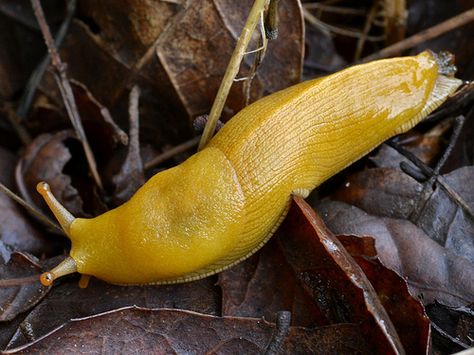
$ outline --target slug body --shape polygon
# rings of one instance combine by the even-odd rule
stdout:
[[[245,108],[230,120],[205,148],[177,167],[155,174],[126,204],[92,219],[78,218],[61,223],[72,241],[69,263],[76,267],[69,267],[69,272],[52,270],[52,279],[73,271],[97,277],[111,283],[122,284],[169,283],[189,281],[216,273],[251,255],[267,241],[286,214],[292,194],[304,196],[324,181],[367,153],[390,137],[408,130],[441,104],[461,84],[460,80],[439,74],[436,58],[429,52],[423,52],[419,56],[388,59],[352,67],[324,78],[308,81],[268,96]]]

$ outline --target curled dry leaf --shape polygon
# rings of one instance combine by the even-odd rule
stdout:
[[[11,249],[23,250],[34,254],[38,254],[44,251],[51,252],[53,245],[49,244],[45,242],[44,235],[36,225],[32,223],[22,208],[14,201],[4,193],[0,191],[0,260],[8,261]],[[8,151],[0,146],[0,181],[9,189],[14,190],[13,175],[16,157]]]
[[[474,212],[474,185],[469,183],[474,180],[474,167],[470,166],[458,169],[448,174],[442,176],[443,182],[454,194],[450,193],[438,183],[423,203],[422,208],[418,210],[418,205],[421,195],[422,185],[399,170],[378,168],[365,170],[350,177],[344,187],[335,193],[334,198],[358,206],[370,214],[395,218],[401,218],[410,220],[432,239],[455,254],[474,262],[474,217],[464,209],[460,203],[456,202],[456,195],[460,197],[470,210]]]
[[[149,308],[175,308],[215,315],[219,314],[219,293],[213,277],[190,283],[174,285],[152,286],[131,286],[127,287],[111,285],[95,279],[91,280],[89,287],[85,289],[78,289],[77,278],[71,278],[55,286],[44,300],[27,315],[23,321],[21,326],[12,331],[13,336],[9,340],[7,348],[14,348],[26,345],[32,340],[22,329],[26,324],[30,334],[36,340],[57,328],[65,325],[75,318],[89,317],[103,312],[112,311],[120,308],[134,305]]]
[[[114,149],[118,143],[124,145],[128,145],[128,136],[114,121],[108,109],[96,99],[85,85],[76,80],[71,80],[71,84],[76,102],[87,136],[92,138],[91,143],[95,153],[101,157],[108,159]]]
[[[431,239],[418,227],[406,220],[374,216],[366,213],[360,209],[342,202],[328,200],[324,200],[316,207],[331,230],[338,234],[352,234],[360,236],[370,236],[375,239],[378,254],[383,264],[406,278],[412,294],[421,297],[425,303],[429,303],[436,299],[453,306],[465,305],[474,299],[474,284],[471,279],[474,274],[474,264],[463,258],[457,256]]]
[[[16,252],[11,255],[10,261],[6,264],[0,266],[0,322],[11,320],[15,318],[18,314],[27,311],[39,302],[46,295],[50,288],[42,286],[38,281],[42,269],[37,259],[29,255],[22,253]]]
[[[82,198],[80,197],[76,188],[71,185],[71,177],[64,173],[65,166],[68,164],[72,157],[70,150],[66,145],[66,141],[71,141],[76,140],[73,131],[66,130],[53,134],[43,134],[34,139],[27,147],[16,168],[16,181],[22,196],[25,200],[38,206],[45,206],[44,202],[41,197],[36,191],[36,186],[39,181],[47,181],[50,185],[52,190],[58,199],[73,215],[78,216],[84,215]]]
[[[87,318],[74,320],[33,343],[26,346],[5,351],[8,354],[24,351],[32,353],[40,352],[49,354],[79,352],[130,353],[195,353],[200,354],[263,353],[267,347],[275,330],[275,325],[260,319],[248,318],[216,317],[188,311],[163,309],[157,310],[134,307],[122,309]],[[281,353],[322,353],[326,354],[357,353],[369,353],[373,350],[360,338],[357,326],[347,324],[310,329],[291,326],[287,335],[282,341]]]

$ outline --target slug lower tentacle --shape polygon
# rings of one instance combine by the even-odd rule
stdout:
[[[62,275],[76,271],[117,284],[158,284],[190,281],[222,271],[254,253],[268,240],[286,214],[292,193],[304,196],[324,181],[367,153],[392,136],[407,131],[430,113],[461,85],[460,80],[442,74],[435,56],[430,52],[423,52],[417,56],[388,59],[352,67],[326,77],[305,82],[268,96],[245,108],[230,120],[211,141],[207,147],[177,167],[156,174],[125,204],[92,219],[74,218],[45,190],[40,190],[72,242],[70,257],[43,279],[47,283]]]

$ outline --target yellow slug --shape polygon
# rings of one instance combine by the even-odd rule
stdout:
[[[72,242],[70,256],[50,272],[44,273],[41,278],[42,284],[49,285],[58,277],[75,272],[96,277],[114,284],[159,284],[191,281],[219,272],[250,256],[268,240],[286,214],[292,193],[306,197],[314,188],[394,135],[407,131],[437,107],[460,86],[461,80],[441,74],[436,56],[429,51],[416,56],[388,59],[355,66],[326,77],[304,82],[268,96],[247,107],[233,117],[205,148],[180,165],[155,175],[127,202],[117,208],[91,219],[75,218],[55,200],[46,183],[38,183],[38,188]]]

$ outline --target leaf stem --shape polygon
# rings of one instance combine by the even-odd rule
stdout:
[[[72,124],[77,135],[82,144],[88,163],[90,171],[98,187],[103,191],[103,187],[100,176],[97,169],[97,165],[83,128],[71,86],[66,74],[66,64],[62,62],[53,40],[49,27],[46,21],[44,13],[39,0],[31,0],[32,7],[44,38],[47,47],[51,57],[51,62],[54,69],[54,75],[64,102],[65,107]]]
[[[200,141],[198,150],[202,150],[207,144],[214,134],[218,119],[219,119],[234,79],[239,71],[240,65],[246,50],[261,14],[269,0],[255,0],[246,21],[233,52],[217,94],[210,112],[208,121],[205,127]]]
[[[32,214],[45,224],[64,235],[64,231],[55,223],[41,212],[17,195],[2,183],[0,181],[0,191],[4,193],[16,202],[23,206],[25,208]]]

